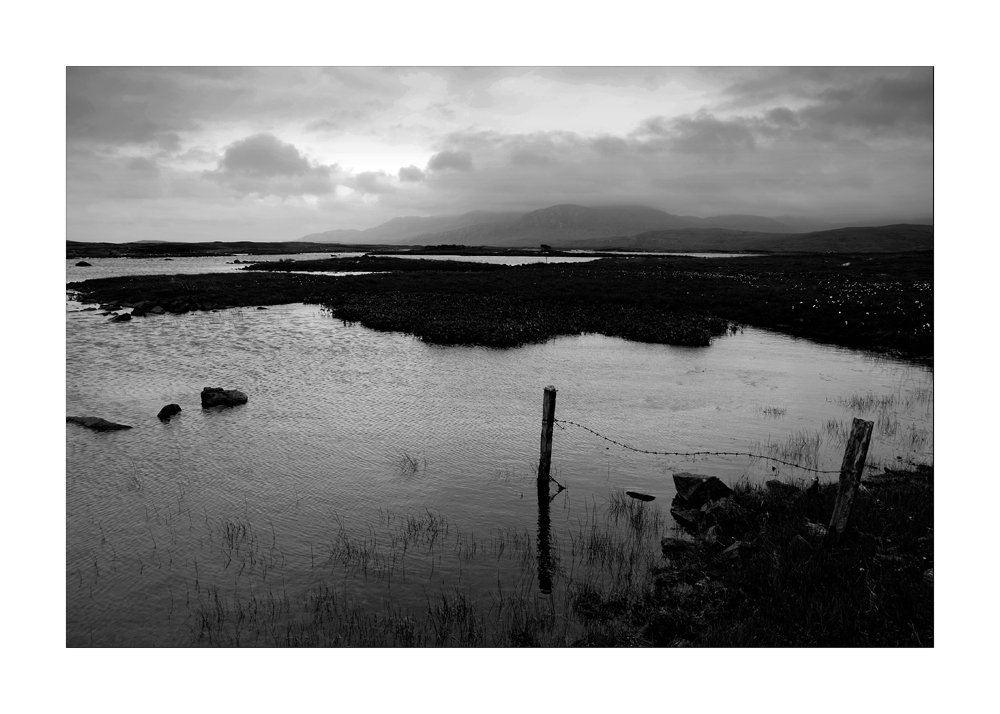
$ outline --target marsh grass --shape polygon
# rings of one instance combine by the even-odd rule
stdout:
[[[421,460],[404,449],[399,449],[394,462],[399,475],[404,476],[411,476],[422,470],[426,470],[426,459]]]
[[[798,430],[786,437],[785,442],[772,442],[769,438],[766,442],[755,441],[750,448],[753,453],[785,461],[809,468],[819,468],[819,458],[823,442],[823,435],[818,431]]]
[[[766,417],[776,419],[786,415],[788,409],[774,406],[759,407],[756,408],[756,412],[761,414]]]
[[[292,592],[283,577],[263,579],[259,561],[278,548],[244,518],[224,520],[215,529],[214,544],[233,564],[248,563],[235,587],[220,582],[198,588],[189,605],[192,643],[213,646],[837,646],[933,646],[933,594],[921,576],[933,563],[933,470],[926,468],[904,473],[890,471],[864,479],[849,533],[835,547],[814,542],[805,556],[789,545],[807,521],[827,523],[836,497],[836,484],[823,485],[806,498],[803,480],[792,489],[770,489],[744,482],[736,484],[715,536],[688,540],[689,548],[664,558],[658,540],[670,529],[657,504],[637,501],[616,490],[603,501],[588,499],[574,507],[566,529],[551,537],[552,594],[540,594],[537,579],[539,534],[522,527],[481,532],[464,529],[435,512],[379,511],[377,521],[353,533],[338,521],[310,586]],[[496,568],[496,581],[453,585],[428,576],[427,567],[444,559],[476,568]],[[422,599],[399,598],[397,587],[407,582],[424,592]]]

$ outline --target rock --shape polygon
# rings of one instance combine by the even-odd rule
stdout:
[[[80,261],[76,263],[76,267],[93,267],[91,266],[93,265],[88,262],[84,261]]]
[[[693,509],[671,508],[670,513],[681,527],[688,532],[694,535],[699,533],[704,514],[699,510]]]
[[[687,473],[681,473],[672,475],[677,493],[671,505],[686,509],[697,509],[710,501],[716,501],[732,494],[732,490],[717,477],[705,477]]]
[[[261,306],[259,306],[255,309],[260,310],[267,310],[268,308]]]
[[[96,311],[99,309],[95,307],[85,307],[87,308],[83,308],[79,311]]]
[[[693,541],[665,536],[661,538],[661,550],[665,556],[676,555],[690,550],[694,545]]]
[[[128,313],[123,313],[113,317],[108,321],[115,322],[123,322],[130,321],[133,317]]]
[[[127,429],[131,429],[131,426],[111,422],[101,418],[93,417],[88,417],[68,416],[66,419],[68,423],[75,423],[88,428],[98,431],[107,431]]]
[[[233,406],[246,403],[248,400],[248,396],[242,392],[237,390],[225,390],[221,388],[209,388],[207,387],[202,390],[201,396],[202,408],[208,408],[219,406]]]
[[[630,491],[626,491],[626,495],[632,498],[645,502],[655,500],[655,496],[650,495],[637,492]]]
[[[820,524],[807,520],[803,526],[803,530],[807,538],[815,540],[825,539],[828,533],[828,528]]]
[[[152,314],[162,315],[167,311],[161,306],[157,305],[150,309],[149,308],[149,313]]]
[[[157,415],[157,418],[163,421],[169,421],[170,418],[176,414],[182,411],[181,407],[176,404],[169,404],[164,406]]]
[[[929,586],[933,588],[934,582],[934,570],[935,569],[931,568],[923,573],[923,579],[925,583]]]

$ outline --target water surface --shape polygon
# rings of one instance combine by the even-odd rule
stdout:
[[[534,494],[543,386],[558,387],[556,418],[579,422],[620,442],[653,451],[745,451],[792,459],[822,470],[838,470],[851,416],[879,420],[868,462],[887,465],[932,459],[933,372],[925,368],[753,329],[715,340],[708,349],[634,343],[598,335],[568,337],[510,350],[428,345],[406,334],[377,332],[336,320],[318,306],[296,305],[157,316],[112,324],[95,312],[67,312],[67,414],[97,416],[134,426],[131,430],[101,434],[67,424],[67,640],[70,645],[185,645],[197,642],[199,616],[219,593],[224,600],[278,592],[297,602],[319,586],[333,584],[362,606],[425,609],[428,594],[462,588],[481,594],[524,577],[517,560],[470,550],[496,542],[497,533],[535,533],[538,515]],[[673,494],[671,473],[690,471],[727,479],[808,478],[811,473],[744,457],[657,456],[631,452],[571,426],[555,429],[552,475],[568,489],[552,501],[553,552],[562,553],[584,514],[604,506],[611,490],[634,490],[654,495],[665,508]],[[451,523],[446,549],[400,552],[393,543],[392,519],[433,514]],[[198,395],[205,385],[240,389],[250,396],[248,404],[230,409],[201,410]],[[348,544],[366,544],[384,560],[351,561]],[[154,416],[164,404],[179,403],[184,411],[166,424]],[[243,527],[242,554],[234,553],[225,532]]]

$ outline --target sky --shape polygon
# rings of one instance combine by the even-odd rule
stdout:
[[[177,240],[290,240],[336,228],[366,229],[396,216],[454,215],[473,210],[528,211],[562,203],[598,206],[619,204],[646,205],[679,215],[755,214],[837,221],[917,220],[932,217],[934,75],[931,67],[874,68],[462,67],[360,67],[94,68],[70,66],[66,72],[67,238],[86,241]]]

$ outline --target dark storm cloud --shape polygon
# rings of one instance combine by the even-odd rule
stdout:
[[[67,136],[70,141],[103,143],[111,145],[146,144],[176,145],[178,136],[221,123],[243,124],[250,117],[260,130],[288,120],[318,131],[338,130],[370,119],[408,91],[398,72],[376,68],[331,69],[276,67],[259,69],[245,68],[71,67],[67,69]]]
[[[891,129],[898,133],[920,133],[929,132],[933,122],[933,77],[931,71],[915,70],[905,76],[897,77],[890,76],[874,78],[849,87],[827,89],[820,93],[817,102],[801,110],[800,114],[807,122],[863,131],[881,136]]]
[[[638,149],[648,152],[668,151],[712,157],[722,157],[755,149],[755,138],[746,120],[739,118],[722,120],[703,112],[695,115],[675,118],[653,117],[643,122],[633,134]]]
[[[453,170],[463,172],[473,171],[472,155],[466,151],[453,151],[445,150],[433,155],[428,162],[427,166],[428,170],[435,171]]]
[[[233,143],[226,148],[216,170],[204,172],[205,177],[230,186],[240,192],[282,196],[329,193],[335,188],[330,177],[338,167],[313,164],[293,145],[282,141],[273,135],[261,133]]]
[[[793,113],[797,121],[809,126],[820,136],[828,137],[839,132],[884,136],[891,133],[910,135],[928,134],[933,121],[933,67],[899,68],[821,68],[765,68],[742,71],[723,91],[726,100],[718,105],[720,109],[748,109],[754,107],[786,107],[790,104],[799,106]],[[728,70],[716,70],[723,77]]]
[[[398,173],[399,179],[402,182],[416,183],[422,181],[424,178],[424,172],[416,166],[412,165],[400,168]]]
[[[246,75],[245,71],[228,74],[223,78],[213,77],[211,73],[188,70],[137,68],[101,68],[71,67],[67,70],[67,135],[69,139],[99,141],[115,144],[173,143],[178,132],[195,130],[201,125],[199,115],[210,115],[215,107],[224,107],[233,103],[246,90],[232,83],[234,77]]]

